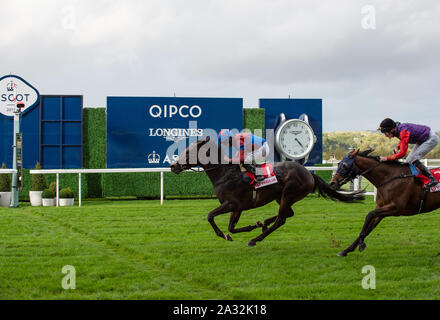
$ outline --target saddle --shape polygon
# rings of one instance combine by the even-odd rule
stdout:
[[[256,173],[247,171],[245,174],[248,178],[249,179],[246,179],[251,186],[255,189],[256,189],[277,183],[278,181],[273,170],[273,165],[269,163],[265,163],[261,165],[256,165],[256,172],[264,177],[264,180],[260,181],[256,181],[255,178],[255,174]]]

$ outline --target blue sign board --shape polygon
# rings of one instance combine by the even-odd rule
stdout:
[[[63,168],[67,169],[76,168],[82,168],[82,125],[83,97],[67,95],[63,96],[53,95],[42,96],[40,104],[39,121],[39,131],[40,135],[39,140],[39,147],[38,151],[40,162],[45,169],[54,169]]]
[[[308,117],[310,126],[311,126],[317,139],[313,149],[310,154],[306,165],[322,164],[322,99],[259,99],[259,107],[265,109],[265,116],[266,130],[271,129],[276,130],[281,113],[284,113],[287,119],[299,119],[301,115],[306,114]],[[277,162],[282,159],[274,147],[275,152],[274,161]]]
[[[23,137],[23,168],[30,169],[34,168],[38,161],[44,169],[77,168],[82,168],[82,109],[83,105],[82,96],[49,96],[41,95],[39,102],[34,108],[30,108],[23,112],[20,126]],[[12,168],[13,150],[13,118],[0,114],[0,132],[2,136],[0,140],[0,161],[5,163],[8,168]]]
[[[189,145],[189,141],[194,141],[208,133],[218,132],[222,129],[233,129],[242,130],[243,118],[242,108],[243,104],[242,98],[224,98],[160,97],[107,97],[107,168],[124,168],[167,167],[178,155],[178,151]]]

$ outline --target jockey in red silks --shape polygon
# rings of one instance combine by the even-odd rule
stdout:
[[[222,129],[218,136],[219,146],[231,146],[235,149],[235,153],[232,159],[225,155],[224,159],[229,163],[240,163],[244,172],[247,171],[254,173],[256,181],[260,181],[264,180],[264,176],[257,170],[258,166],[255,166],[254,163],[260,164],[265,162],[265,158],[269,155],[270,151],[268,144],[264,138],[256,136],[250,133],[241,133],[233,134],[229,129]]]
[[[409,144],[416,144],[406,159],[406,163],[412,163],[427,177],[431,180],[425,187],[428,188],[435,186],[438,182],[432,175],[430,171],[420,162],[420,159],[436,147],[439,141],[439,137],[427,126],[408,123],[401,123],[393,121],[392,119],[386,118],[381,123],[379,129],[386,137],[391,138],[396,137],[400,139],[400,141],[396,149],[394,154],[387,157],[380,157],[380,161],[393,161],[404,157],[407,152]]]

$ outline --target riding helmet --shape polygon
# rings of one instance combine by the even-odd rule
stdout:
[[[385,118],[380,124],[379,128],[377,129],[379,130],[383,133],[389,132],[394,128],[396,127],[396,122],[389,118]]]

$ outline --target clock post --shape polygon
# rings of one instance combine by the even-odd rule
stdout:
[[[22,109],[25,107],[25,103],[17,103],[16,111],[15,109],[14,114],[14,120],[13,127],[14,131],[13,138],[13,169],[17,170],[17,173],[12,173],[12,181],[11,200],[10,207],[18,207],[19,199],[19,191],[22,187],[22,134],[20,131],[20,126]]]

